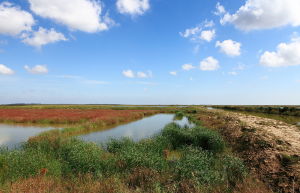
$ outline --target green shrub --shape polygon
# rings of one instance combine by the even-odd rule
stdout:
[[[225,148],[225,144],[222,138],[219,134],[214,131],[200,127],[189,128],[185,127],[181,127],[177,124],[175,123],[171,123],[164,128],[162,132],[162,136],[164,136],[170,143],[173,147],[175,149],[179,148],[183,146],[193,146],[201,148],[210,151],[214,153],[218,153],[224,151]]]
[[[193,130],[192,131],[192,135],[194,139],[193,144],[194,145],[198,147],[200,147],[205,150],[212,151],[210,152],[216,153],[223,152],[225,148],[225,144],[224,141],[221,136],[217,133],[211,130],[200,128],[198,127]]]
[[[161,134],[171,143],[174,149],[176,149],[182,146],[191,145],[193,144],[193,135],[192,137],[190,130],[189,132],[187,128],[183,128],[179,125],[175,123],[170,123],[163,129]]]
[[[54,176],[61,176],[61,168],[62,166],[60,162],[54,159],[42,151],[38,149],[29,149],[25,151],[21,150],[7,151],[2,151],[0,155],[0,178],[2,182],[8,180],[12,181],[16,180],[20,178],[25,178],[36,175],[40,173],[42,169],[47,169],[47,174]]]
[[[177,111],[175,114],[174,119],[176,120],[180,120],[184,117],[184,113],[180,111]]]
[[[220,183],[221,181],[221,173],[215,169],[215,161],[214,156],[212,153],[191,147],[185,147],[181,150],[183,153],[182,159],[178,162],[176,163],[175,167],[175,171],[179,176],[180,179],[192,179],[196,180],[199,184],[213,184]]]
[[[107,151],[111,153],[116,153],[120,151],[126,147],[129,147],[134,145],[134,142],[129,138],[125,138],[127,137],[120,139],[111,139],[108,143],[107,141],[106,147]]]
[[[163,147],[160,143],[155,143],[156,140],[153,139],[145,140],[138,142],[134,142],[131,140],[125,138],[120,140],[113,140],[108,143],[107,147],[108,151],[115,153],[115,155],[118,161],[120,170],[129,170],[133,168],[142,167],[155,169],[162,170],[167,167],[167,162],[162,155]]]
[[[83,174],[86,173],[91,173],[100,175],[103,171],[104,169],[103,160],[101,157],[102,153],[103,155],[103,151],[100,147],[95,144],[91,143],[87,143],[76,139],[72,139],[66,143],[60,148],[59,153],[60,159],[62,159],[64,163],[65,169],[74,173],[79,173]]]
[[[237,183],[237,182],[241,182],[246,177],[248,172],[242,161],[238,158],[231,156],[224,156],[221,160],[222,167],[224,170],[224,179],[226,179],[229,184],[234,187]]]

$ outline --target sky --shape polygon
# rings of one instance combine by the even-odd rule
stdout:
[[[70,104],[182,104],[289,105],[300,105],[300,0],[294,0],[126,0],[0,0],[0,104],[21,103]]]

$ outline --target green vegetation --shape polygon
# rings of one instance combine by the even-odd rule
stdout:
[[[120,110],[163,110],[161,109],[168,110],[175,110],[179,108],[183,108],[186,106],[169,105],[171,106],[157,105],[146,105],[142,106],[138,105],[113,105],[115,104],[107,105],[96,105],[91,104],[81,105],[74,105],[68,104],[56,105],[48,104],[50,105],[44,104],[13,104],[11,105],[0,105],[0,109],[81,109],[85,110],[92,109],[99,109]]]
[[[182,128],[178,125],[174,123],[170,123],[172,124],[167,125],[163,131],[162,132],[162,136],[166,138],[164,139],[167,141],[171,144],[173,149],[177,149],[187,145],[201,148],[201,149],[210,151],[214,153],[218,153],[224,151],[225,147],[224,141],[223,140],[220,135],[215,132],[211,130],[200,127],[195,127],[191,129],[187,127]]]
[[[42,182],[47,183],[41,186],[42,192],[46,192],[51,186],[60,187],[60,192],[83,192],[92,192],[92,187],[98,187],[97,192],[214,192],[230,192],[247,177],[247,170],[241,160],[231,155],[226,149],[225,143],[220,135],[214,131],[204,128],[199,125],[193,128],[181,127],[176,124],[169,124],[155,137],[136,142],[126,138],[119,140],[112,140],[104,146],[99,146],[93,143],[88,143],[72,138],[48,136],[44,136],[43,140],[30,140],[20,150],[0,150],[0,180],[3,191],[8,192],[13,189],[22,190],[31,183],[38,184]],[[106,182],[104,186],[102,182]]]
[[[220,108],[226,110],[235,111],[251,115],[267,118],[269,118],[285,122],[290,124],[297,125],[300,121],[300,107],[298,106],[214,106],[214,108]]]
[[[220,108],[228,110],[249,111],[247,112],[258,112],[270,114],[284,115],[295,116],[300,116],[300,107],[298,106],[231,106],[227,105],[229,106],[214,106],[214,108]]]

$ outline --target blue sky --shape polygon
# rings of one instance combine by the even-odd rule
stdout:
[[[300,105],[300,2],[296,0],[246,0],[242,1],[230,0],[117,0],[103,0],[99,1],[85,0],[0,0],[0,104],[15,103],[50,103],[153,104],[296,104]]]

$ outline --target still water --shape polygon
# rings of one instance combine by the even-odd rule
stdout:
[[[86,135],[80,136],[79,138],[85,141],[100,143],[104,143],[108,141],[112,138],[119,139],[117,138],[128,137],[136,141],[146,138],[150,137],[158,133],[168,124],[174,122],[182,126],[186,125],[193,128],[194,124],[189,122],[189,120],[185,117],[184,117],[180,120],[174,120],[174,115],[172,114],[158,114],[153,116],[145,118],[144,119],[127,124],[118,126],[112,129],[103,131],[96,132]]]
[[[43,128],[45,127],[40,127],[24,126],[14,125],[0,124],[0,146],[3,147],[7,147],[10,149],[17,148],[18,146],[19,148],[22,143],[22,142],[26,142],[30,137],[35,136],[42,132],[53,129],[54,128],[49,127]]]
[[[89,141],[103,143],[107,141],[112,138],[116,138],[129,137],[136,141],[140,140],[144,138],[150,137],[159,132],[168,124],[172,122],[177,123],[182,126],[186,125],[190,127],[194,126],[194,124],[190,123],[186,117],[184,117],[180,120],[174,120],[174,114],[159,114],[149,117],[123,125],[118,126],[114,128],[108,130],[91,133],[87,135],[79,136],[79,138],[85,141]],[[31,137],[37,135],[41,133],[56,128],[50,127],[44,127],[24,126],[16,125],[0,124],[0,147],[6,147],[9,149],[18,148]]]

